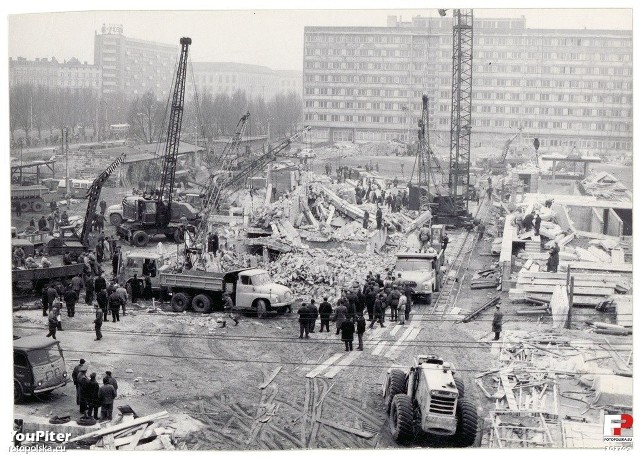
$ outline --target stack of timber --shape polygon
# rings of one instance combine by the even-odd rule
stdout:
[[[619,274],[574,272],[572,267],[571,275],[574,279],[574,292],[573,305],[580,306],[595,307],[606,298],[620,291],[628,290],[629,286],[628,281]],[[522,269],[517,278],[516,288],[510,290],[510,299],[515,300],[532,299],[549,303],[554,289],[556,285],[566,286],[568,282],[567,273],[544,272]]]
[[[473,289],[478,289],[495,288],[500,285],[501,281],[501,269],[487,269],[476,272],[472,278],[470,288]]]

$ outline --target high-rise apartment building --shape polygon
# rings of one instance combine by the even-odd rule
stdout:
[[[98,95],[101,87],[100,67],[81,62],[74,58],[64,62],[59,62],[54,58],[36,58],[34,61],[19,57],[9,60],[9,78],[10,86],[22,85],[43,86],[49,88],[57,88],[69,90],[90,90]]]
[[[571,29],[528,29],[524,18],[488,19],[476,17],[474,27],[472,145],[500,145],[520,127],[526,138],[539,138],[543,148],[553,149],[575,146],[582,151],[632,151],[632,31]],[[430,96],[430,123],[432,143],[447,146],[451,114],[452,19],[415,17],[408,23],[391,16],[386,27],[305,27],[303,83],[305,123],[312,126],[312,133],[318,141],[381,141],[393,139],[415,139],[423,92]]]
[[[129,96],[141,96],[150,90],[154,92],[158,98],[164,99],[168,96],[179,48],[178,39],[174,45],[170,45],[131,38],[123,35],[123,27],[119,25],[103,25],[100,34],[96,33],[94,40],[94,63],[102,69],[102,95],[114,94],[119,92]]]

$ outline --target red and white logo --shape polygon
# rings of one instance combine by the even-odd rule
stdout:
[[[618,414],[616,415],[604,415],[604,429],[603,434],[605,438],[613,438],[632,437],[633,416],[629,414]]]

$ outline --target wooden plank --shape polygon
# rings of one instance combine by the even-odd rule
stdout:
[[[136,447],[141,438],[148,426],[148,424],[146,424],[137,432],[132,436],[130,442],[126,445],[125,445],[119,449],[121,450],[135,450]]]
[[[607,280],[616,281],[620,279],[620,274],[591,273],[587,272],[572,272],[572,276],[577,280],[592,280],[596,281],[601,280]],[[566,280],[566,274],[560,272],[556,273],[552,272],[541,272],[521,271],[517,276],[527,279],[557,279]]]
[[[596,263],[592,262],[576,261],[562,261],[561,259],[559,267],[566,269],[569,264],[572,269],[580,269],[596,271],[623,272],[627,272],[631,273],[633,270],[633,265],[630,263],[618,263],[604,264],[600,262]]]
[[[614,288],[592,287],[578,287],[574,289],[574,295],[608,296],[614,293]],[[522,284],[518,285],[518,289],[522,289],[527,292],[540,293],[553,293],[554,289],[554,285],[540,285]]]
[[[115,442],[113,434],[107,434],[102,437],[102,445],[105,451],[106,450],[116,450],[116,448],[114,442]],[[68,441],[70,442],[74,441],[72,440],[73,441]]]
[[[149,424],[143,424],[145,425],[140,425],[130,430],[126,430],[126,435],[123,433],[115,434],[114,437],[115,438],[114,442],[114,446],[119,447],[130,443],[135,434],[142,429],[146,429]]]
[[[513,393],[511,383],[508,378],[507,374],[501,374],[500,377],[506,396],[507,402],[509,406],[509,409],[515,411],[519,411],[518,404]]]
[[[349,427],[327,420],[321,418],[317,418],[316,421],[320,423],[340,430],[345,431],[366,439],[370,439],[376,436],[375,434],[368,432]]]
[[[618,281],[615,280],[597,281],[574,279],[574,286],[583,287],[591,287],[614,288],[618,285]],[[522,282],[519,278],[517,281],[517,288],[526,285],[536,285],[540,286],[551,285],[559,285],[566,286],[566,277],[564,280],[560,279],[533,279],[528,281],[523,279]]]
[[[162,418],[168,415],[168,411],[162,411],[157,413],[138,418],[129,423],[111,426],[106,428],[90,432],[76,437],[69,440],[69,443],[94,437],[100,437],[115,433],[134,426],[144,424],[160,418]]]
[[[601,261],[607,263],[611,263],[612,259],[610,255],[609,255],[601,249],[598,248],[594,246],[589,246],[588,250],[587,251],[596,257]]]
[[[171,443],[170,437],[166,435],[161,435],[157,437],[161,440],[160,441],[164,447],[165,450],[175,450],[175,446]]]
[[[263,384],[259,386],[259,389],[265,389],[275,378],[278,374],[282,368],[282,366],[278,366],[272,373],[265,381]]]

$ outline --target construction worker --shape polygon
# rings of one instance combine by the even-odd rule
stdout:
[[[319,307],[319,312],[321,323],[320,332],[322,332],[326,327],[326,331],[329,332],[329,323],[330,319],[333,309],[331,305],[328,301],[328,297],[326,295]]]
[[[419,235],[420,247],[419,252],[425,252],[430,245],[431,237],[430,230],[427,224],[425,224],[421,229]]]
[[[502,313],[500,308],[500,304],[496,304],[496,309],[494,313],[492,324],[492,331],[495,335],[493,340],[496,341],[500,339],[500,334],[502,330],[503,313]]]
[[[299,338],[309,338],[309,318],[310,312],[307,303],[302,303],[298,310],[299,317],[298,322],[299,320],[300,333]]]
[[[480,222],[477,226],[478,238],[478,240],[482,240],[485,231],[485,227],[484,223]]]
[[[538,236],[540,235],[541,219],[540,215],[536,211],[535,217],[533,221],[534,229],[534,235]]]
[[[555,244],[550,250],[550,254],[548,259],[547,262],[547,272],[557,272],[557,271],[559,264],[559,247]]]
[[[236,315],[232,314],[233,306],[233,302],[228,292],[224,292],[222,297],[223,301],[223,308],[226,313],[228,317],[234,321],[234,325],[238,325],[239,320],[238,320]],[[226,320],[223,320],[222,327],[226,327]]]

